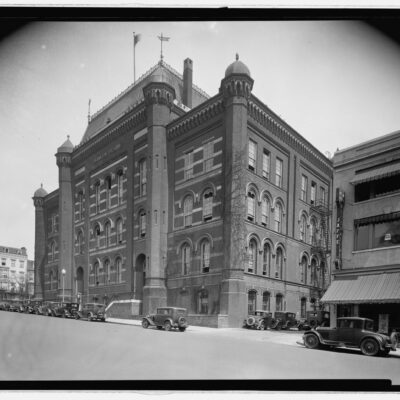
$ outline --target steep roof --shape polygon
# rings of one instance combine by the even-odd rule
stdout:
[[[162,60],[148,71],[134,83],[112,100],[106,105],[92,116],[82,139],[81,143],[85,142],[97,134],[103,128],[135,105],[143,100],[143,88],[149,83],[155,80],[165,82],[171,85],[175,90],[177,102],[182,103],[183,91],[183,76],[176,71]],[[193,108],[197,106],[209,98],[207,94],[193,84],[192,93],[192,104]]]

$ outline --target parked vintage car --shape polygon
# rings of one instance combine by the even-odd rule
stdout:
[[[155,314],[148,315],[142,319],[142,324],[143,328],[147,328],[150,326],[155,326],[159,329],[164,328],[167,332],[173,328],[179,329],[179,331],[184,332],[188,326],[186,319],[187,310],[185,308],[169,307],[158,307]]]
[[[56,306],[52,308],[53,315],[56,317],[69,318],[74,318],[76,313],[78,312],[79,304],[80,303],[75,303],[67,302],[69,303],[63,302],[65,303],[60,303]]]
[[[318,326],[328,327],[330,324],[330,313],[327,311],[319,310],[315,310],[317,311],[307,311],[306,316],[306,320],[303,325],[305,330],[309,330],[310,329],[315,328]]]
[[[54,316],[54,314],[53,309],[57,307],[58,307],[59,302],[50,301],[46,301],[45,303],[44,301],[41,307],[42,315],[49,316]]]
[[[300,330],[304,329],[303,328],[303,324],[302,321],[296,319],[296,314],[292,312],[280,312],[276,311],[274,315],[274,320],[272,324],[271,325],[271,329],[275,329],[278,330],[283,329],[287,330],[292,328],[296,328]]]
[[[387,355],[391,350],[396,352],[397,340],[394,335],[392,339],[385,335],[374,331],[374,321],[367,318],[353,317],[337,318],[337,327],[332,328],[328,327],[318,327],[304,333],[303,337],[304,345],[308,348],[314,349],[317,348],[342,347],[353,348],[359,348],[364,355],[373,356],[380,354]]]
[[[264,330],[268,328],[271,324],[272,318],[272,313],[264,310],[257,310],[251,315],[247,316],[243,323],[243,327],[249,329],[253,329]]]
[[[23,312],[21,311],[22,307],[22,304],[18,301],[11,301],[10,304],[8,311],[17,312]]]
[[[9,302],[5,301],[5,302],[0,303],[0,310],[4,311],[8,311],[10,306]]]
[[[86,319],[89,321],[98,321],[105,322],[105,305],[100,303],[85,303],[80,311],[77,310],[74,314],[74,318],[77,319]]]

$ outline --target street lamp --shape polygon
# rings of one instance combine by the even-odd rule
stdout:
[[[64,304],[64,282],[66,271],[65,269],[62,269],[61,274],[62,272],[62,301]]]

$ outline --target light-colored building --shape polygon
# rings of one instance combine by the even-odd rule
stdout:
[[[3,294],[7,293],[24,294],[26,291],[26,285],[28,266],[28,255],[25,247],[19,248],[0,246],[0,290]]]
[[[334,261],[332,269],[332,282],[322,300],[326,304],[331,304],[331,321],[334,325],[337,316],[360,316],[375,319],[377,329],[387,331],[400,328],[400,131],[392,133],[336,152],[333,158],[334,174],[334,189],[336,205],[333,211],[334,230],[333,235],[335,241],[332,248],[332,257]]]

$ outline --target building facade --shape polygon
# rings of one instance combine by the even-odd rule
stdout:
[[[0,246],[0,258],[1,262],[0,269],[0,292],[3,298],[18,295],[24,295],[28,292],[26,287],[28,275],[28,264],[29,262],[27,252],[25,247],[19,248]]]
[[[332,250],[333,267],[331,284],[323,298],[324,303],[331,305],[332,322],[334,325],[336,316],[360,316],[374,319],[377,329],[386,332],[400,328],[400,169],[400,131],[336,152],[333,158],[334,172],[335,205],[333,212],[335,243]]]
[[[59,173],[59,188],[48,195],[41,187],[33,196],[36,213],[35,274],[35,295],[46,300],[60,298],[63,289],[65,296],[75,300],[108,302],[117,299],[136,299],[141,301],[143,315],[162,305],[187,307],[191,323],[213,326],[240,326],[245,316],[257,309],[294,311],[305,317],[306,310],[322,306],[319,300],[329,282],[330,270],[330,216],[333,172],[332,163],[291,127],[251,93],[253,82],[248,68],[237,58],[226,70],[218,93],[211,98],[192,83],[193,65],[190,59],[185,60],[182,76],[162,60],[141,78],[92,117],[80,144],[74,147],[68,139],[58,150],[56,156]]]

